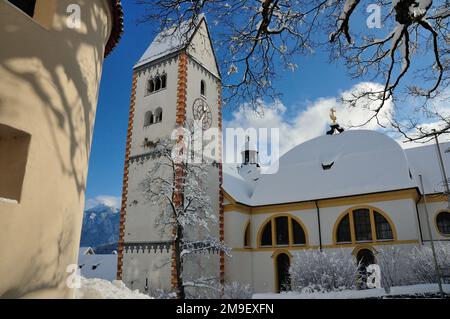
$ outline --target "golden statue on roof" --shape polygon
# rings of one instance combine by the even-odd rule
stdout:
[[[332,124],[336,124],[337,117],[336,116],[336,110],[333,106],[330,110],[330,119],[332,120]]]

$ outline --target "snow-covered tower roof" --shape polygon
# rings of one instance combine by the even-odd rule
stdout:
[[[209,30],[207,24],[206,18],[204,14],[200,14],[194,22],[188,20],[181,23],[178,27],[174,27],[163,30],[157,35],[144,53],[134,67],[136,69],[171,55],[174,55],[181,51],[185,50],[189,52],[189,48],[191,45],[195,36],[199,29],[204,27],[209,38]],[[211,51],[213,52],[214,66],[209,68],[208,70],[220,79],[220,73],[216,57],[212,45],[211,46]]]

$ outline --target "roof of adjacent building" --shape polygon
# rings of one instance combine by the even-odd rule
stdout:
[[[113,19],[112,24],[112,30],[109,38],[105,48],[105,56],[107,56],[114,48],[120,40],[124,30],[123,15],[123,9],[121,4],[121,0],[109,0],[111,8],[112,16]]]
[[[117,261],[118,257],[117,254],[106,254],[82,255],[80,254],[78,258],[78,266],[80,270],[81,275],[86,278],[99,278],[111,281],[116,279],[117,267]]]
[[[263,174],[255,184],[249,183],[238,173],[237,165],[224,164],[224,175],[223,188],[235,201],[251,206],[298,202],[383,192],[412,188],[420,189],[418,174],[423,174],[425,192],[429,194],[442,192],[442,179],[435,145],[417,147],[405,150],[394,140],[386,135],[375,131],[363,130],[349,130],[339,134],[321,136],[305,142],[293,148],[280,158],[278,171],[273,174]],[[446,169],[450,172],[450,154],[443,153]],[[442,143],[442,149],[448,148],[450,143]]]
[[[94,255],[95,253],[92,247],[80,247],[79,250],[79,255]]]

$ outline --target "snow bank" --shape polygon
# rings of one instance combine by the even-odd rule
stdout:
[[[391,296],[410,295],[419,295],[429,293],[439,293],[439,289],[437,284],[421,284],[417,285],[392,287],[389,293],[387,294],[384,289],[350,290],[346,290],[338,292],[318,293],[301,293],[290,292],[278,294],[272,293],[262,293],[253,295],[253,299],[356,299]],[[450,284],[446,284],[442,286],[445,293],[450,293]]]
[[[106,280],[96,278],[92,278],[88,279],[83,277],[81,279],[81,288],[75,290],[75,298],[78,299],[153,299],[149,296],[144,294],[139,293],[138,290],[133,291],[126,287],[124,283],[120,281],[115,280],[111,282]]]

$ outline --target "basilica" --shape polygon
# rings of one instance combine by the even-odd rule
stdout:
[[[219,253],[210,257],[208,263],[185,271],[216,276],[222,283],[237,282],[250,285],[254,292],[280,292],[288,279],[288,269],[294,254],[298,251],[312,249],[330,250],[343,249],[355,262],[376,263],[377,251],[386,246],[397,246],[406,251],[417,245],[427,244],[430,240],[447,240],[450,236],[450,219],[449,204],[442,182],[450,167],[450,143],[404,149],[393,139],[379,132],[364,130],[343,130],[333,119],[330,130],[322,135],[296,146],[279,159],[277,172],[270,174],[259,174],[258,149],[248,143],[242,152],[242,163],[226,164],[218,163],[208,174],[208,191],[219,225],[211,230],[231,248],[230,256]],[[221,77],[205,17],[201,17],[195,28],[182,37],[166,36],[163,32],[156,37],[134,68],[127,140],[123,190],[117,276],[131,288],[146,292],[152,287],[167,289],[174,285],[173,247],[170,234],[162,235],[154,226],[158,207],[143,200],[138,185],[153,159],[146,155],[155,141],[170,134],[175,127],[195,118],[199,104],[206,117],[202,117],[202,125],[206,128],[214,127],[222,131]],[[427,226],[428,221],[431,227],[431,234]]]

